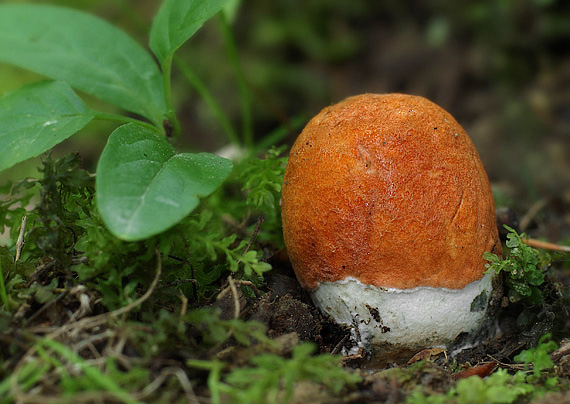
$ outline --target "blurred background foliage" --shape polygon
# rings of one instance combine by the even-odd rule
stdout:
[[[542,203],[550,207],[535,217],[534,226],[549,229],[542,234],[552,239],[570,239],[570,2],[563,0],[520,0],[414,1],[245,0],[235,1],[229,24],[239,53],[245,89],[239,85],[221,20],[216,18],[209,22],[180,50],[180,56],[209,90],[227,115],[238,133],[244,125],[243,101],[251,105],[251,128],[256,139],[260,140],[278,128],[286,128],[289,134],[282,142],[291,144],[300,130],[291,123],[300,117],[305,122],[325,106],[351,95],[366,92],[402,92],[425,96],[448,110],[464,126],[478,148],[494,187],[499,205],[508,205],[523,214],[535,204]],[[183,140],[185,149],[215,151],[227,143],[222,125],[182,73],[174,70],[173,93],[183,128]],[[93,13],[122,28],[147,47],[149,23],[161,3],[157,0],[54,0],[41,2],[78,8]],[[96,159],[115,124],[96,122],[57,148],[57,153],[80,150],[89,169],[94,170]],[[0,95],[37,78],[34,74],[0,64]],[[3,179],[34,175],[38,160],[18,165],[2,175]],[[89,104],[108,111],[109,107],[88,98]]]

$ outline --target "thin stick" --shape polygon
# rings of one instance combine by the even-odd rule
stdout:
[[[234,317],[235,319],[239,318],[239,315],[241,311],[241,307],[237,290],[231,274],[228,278],[229,287],[231,291],[233,299],[234,305]]]
[[[565,246],[556,244],[549,242],[542,241],[530,238],[531,239],[523,239],[522,241],[531,247],[536,248],[549,250],[554,251],[559,251],[566,252],[570,253],[570,246]]]
[[[487,354],[487,356],[502,367],[511,369],[516,370],[524,370],[525,366],[524,364],[509,364],[501,361],[491,355]]]
[[[22,219],[22,223],[18,238],[16,244],[16,252],[15,261],[13,262],[17,262],[20,259],[21,255],[21,253],[25,244],[25,240],[24,240],[27,223],[27,217],[25,214]]]
[[[171,376],[176,377],[185,393],[186,397],[188,403],[196,404],[200,403],[194,392],[190,381],[189,381],[187,376],[181,368],[172,367],[168,367],[163,369],[157,377],[139,393],[134,396],[139,400],[141,400],[147,397],[157,390]]]
[[[188,299],[185,295],[181,293],[179,297],[180,298],[182,303],[180,311],[180,317],[179,322],[182,323],[184,322],[182,318],[186,315],[188,306]]]
[[[257,236],[260,230],[261,225],[265,219],[264,220],[264,215],[261,215],[258,219],[256,226],[252,235],[244,251],[243,250],[242,256],[243,256],[248,252]],[[241,258],[237,261],[238,265],[241,263]]]
[[[261,295],[260,291],[259,290],[253,282],[246,280],[232,280],[235,281],[233,282],[242,286],[247,286],[251,288],[254,292],[257,297],[260,297]]]
[[[338,354],[342,348],[345,341],[348,339],[349,335],[347,334],[339,341],[331,352],[331,353],[329,354],[334,355]]]

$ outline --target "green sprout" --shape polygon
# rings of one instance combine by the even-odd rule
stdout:
[[[539,287],[545,282],[545,272],[548,266],[537,250],[527,245],[523,240],[526,236],[524,233],[520,235],[513,229],[505,225],[503,226],[510,232],[507,236],[506,246],[511,250],[507,258],[502,260],[495,254],[488,252],[483,253],[483,258],[491,263],[485,265],[489,271],[494,271],[498,274],[502,271],[507,274],[506,282],[509,289],[509,299],[514,302],[525,300],[532,304],[538,304],[542,299],[542,293]]]
[[[533,373],[531,378],[536,379],[540,377],[543,370],[554,368],[554,363],[549,355],[549,353],[557,349],[557,345],[556,342],[551,340],[552,335],[549,333],[544,335],[540,338],[536,347],[523,351],[513,358],[515,361],[524,363],[528,368],[532,368]]]

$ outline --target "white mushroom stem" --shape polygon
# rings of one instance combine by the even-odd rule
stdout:
[[[449,347],[461,333],[472,333],[480,328],[486,316],[489,302],[492,295],[494,274],[490,271],[481,280],[470,283],[465,288],[457,290],[441,288],[421,287],[406,290],[391,288],[380,288],[364,284],[353,278],[348,278],[338,282],[322,283],[312,292],[312,298],[316,305],[329,315],[338,323],[355,326],[362,340],[377,345],[387,344],[410,348],[421,348],[439,346]]]

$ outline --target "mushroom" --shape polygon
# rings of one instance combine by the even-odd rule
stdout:
[[[425,98],[401,94],[364,94],[348,98],[324,109],[308,123],[292,147],[285,173],[282,194],[282,215],[284,238],[292,266],[302,287],[310,291],[314,303],[337,322],[352,326],[365,344],[413,349],[440,346],[449,348],[461,334],[476,335],[484,324],[497,280],[491,272],[485,274],[484,252],[501,253],[490,184],[479,155],[466,132],[448,112]]]

